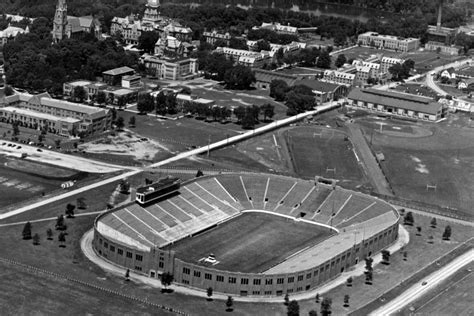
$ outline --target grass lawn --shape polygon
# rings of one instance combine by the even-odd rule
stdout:
[[[420,95],[435,98],[437,95],[437,93],[429,88],[422,84],[406,83],[396,86],[394,90],[406,93],[415,94],[415,95],[420,94]]]
[[[404,249],[408,254],[408,260],[404,261],[401,251],[391,255],[390,260],[390,265],[380,265],[374,266],[373,285],[366,285],[364,276],[354,278],[352,287],[342,285],[334,289],[323,295],[332,299],[332,311],[334,315],[344,315],[355,311],[378,297],[402,281],[407,279],[416,272],[434,262],[442,256],[455,248],[474,235],[471,227],[445,222],[438,219],[437,228],[430,228],[430,224],[431,218],[415,214],[415,226],[411,227],[407,226],[410,236],[410,242]],[[300,311],[301,315],[305,315],[312,309],[320,309],[314,302],[314,300],[300,302]],[[442,234],[446,225],[450,224],[453,233],[450,241],[442,241]],[[350,296],[350,308],[343,307],[343,299],[346,294]],[[422,236],[416,236],[416,226],[422,226]],[[427,241],[431,234],[434,238],[434,243],[430,245]],[[360,313],[354,313],[357,315],[366,315],[367,311]],[[408,288],[411,284],[406,285]]]
[[[46,228],[54,228],[54,221],[37,223],[32,223],[32,232],[40,234],[41,244],[37,246],[32,245],[32,240],[21,240],[22,225],[7,227],[2,227],[2,237],[0,241],[0,257],[10,259],[39,268],[65,275],[112,290],[180,310],[192,315],[198,314],[202,315],[219,316],[225,313],[225,302],[217,300],[209,302],[205,299],[176,293],[168,294],[163,294],[158,290],[145,285],[127,282],[121,277],[117,277],[105,272],[84,257],[80,249],[79,242],[83,234],[92,227],[95,216],[87,216],[66,220],[68,225],[65,248],[58,248],[57,230],[52,241],[46,240]],[[18,273],[2,266],[2,276],[4,280],[0,286],[0,300],[4,309],[11,308],[12,314],[18,315],[18,311],[25,310],[24,314],[37,314],[41,315],[62,314],[75,315],[88,313],[92,314],[137,315],[163,315],[162,310],[153,309],[103,292],[75,286],[57,279],[45,279],[29,273]],[[254,304],[235,302],[233,315],[286,315],[286,309],[283,304]]]
[[[316,244],[328,236],[329,232],[314,225],[305,223],[296,223],[285,218],[267,214],[255,213],[243,213],[242,215],[202,234],[182,240],[169,247],[176,252],[177,257],[188,262],[199,264],[200,259],[206,257],[211,253],[215,254],[219,263],[212,268],[245,273],[256,273],[263,272],[289,256],[308,246]]]
[[[411,312],[410,308],[414,308],[414,312],[425,315],[470,315],[474,314],[474,298],[472,295],[474,280],[474,273],[471,271],[474,270],[474,263],[471,263],[457,272],[447,280],[441,283],[436,290],[425,295],[420,299],[411,304],[400,313],[400,315],[407,315]]]
[[[426,72],[431,70],[435,68],[464,58],[463,56],[453,56],[438,54],[432,51],[414,51],[401,54],[401,58],[405,59],[412,59],[415,63],[415,70],[418,72]]]
[[[464,118],[453,114],[448,121],[436,124],[418,123],[410,123],[413,128],[431,129],[432,135],[424,137],[402,137],[376,133],[371,137],[372,132],[375,128],[362,123],[368,143],[372,137],[373,151],[384,153],[385,161],[381,163],[382,168],[390,183],[396,195],[405,198],[459,209],[463,211],[472,212],[474,183],[474,134],[463,125]],[[427,189],[426,184],[437,185],[436,191]]]
[[[309,126],[304,127],[297,127],[289,130],[282,135],[287,143],[296,174],[301,177],[306,178],[312,178],[316,175],[320,175],[324,177],[333,178],[340,180],[341,184],[351,185],[355,186],[364,181],[364,174],[357,161],[351,142],[345,139],[346,134],[340,130]],[[327,170],[335,168],[335,172]]]

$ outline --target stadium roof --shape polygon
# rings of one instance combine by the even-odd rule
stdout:
[[[316,80],[303,79],[295,82],[295,85],[304,85],[310,88],[314,91],[323,92],[333,92],[342,85]]]
[[[343,253],[348,250],[353,248],[354,245],[359,244],[368,238],[384,230],[389,226],[387,223],[395,223],[398,219],[394,212],[387,212],[376,217],[359,224],[347,227],[341,231],[338,235],[335,235],[303,252],[299,253],[266,271],[262,274],[282,274],[299,272],[311,269],[327,262],[328,263],[338,255]]]
[[[436,115],[442,108],[442,104],[436,102],[431,98],[408,94],[397,92],[372,89],[360,89],[356,88],[349,93],[348,99],[366,102],[410,110],[412,111]]]
[[[178,181],[179,181],[179,178],[171,177],[172,178],[167,178],[159,179],[158,181],[148,185],[137,188],[136,191],[138,193],[143,193],[145,194],[153,192],[153,191],[158,190],[171,184],[173,184]]]

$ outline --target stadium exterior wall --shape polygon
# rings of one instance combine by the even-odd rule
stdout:
[[[334,256],[331,260],[310,269],[283,274],[242,273],[219,270],[185,262],[175,257],[174,252],[153,248],[149,252],[137,249],[104,236],[97,231],[97,225],[94,226],[94,234],[93,247],[100,256],[113,263],[141,274],[147,275],[154,278],[159,278],[163,272],[171,272],[174,276],[175,282],[182,285],[205,290],[210,286],[217,292],[243,296],[277,296],[292,293],[307,291],[320,285],[335,277],[353,265],[385,248],[394,242],[398,237],[399,218],[396,222],[359,243]],[[106,214],[101,214],[96,220],[100,218]]]

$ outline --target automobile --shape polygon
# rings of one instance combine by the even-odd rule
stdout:
[[[14,145],[10,143],[9,142],[8,147],[10,147],[14,146]]]
[[[4,143],[3,141],[2,146],[6,145],[5,141]]]
[[[425,286],[427,283],[427,281],[424,281],[420,284],[423,286]]]
[[[15,147],[18,149],[19,149],[23,148],[20,146]]]
[[[38,152],[42,152],[42,151],[39,147],[37,150]]]
[[[148,141],[148,138],[144,138],[146,137],[139,139],[142,141]]]

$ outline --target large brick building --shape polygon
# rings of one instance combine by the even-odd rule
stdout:
[[[420,40],[416,38],[406,38],[387,35],[382,35],[378,33],[374,32],[366,32],[358,36],[358,42],[365,46],[370,46],[398,51],[406,52],[416,50],[420,47]]]

